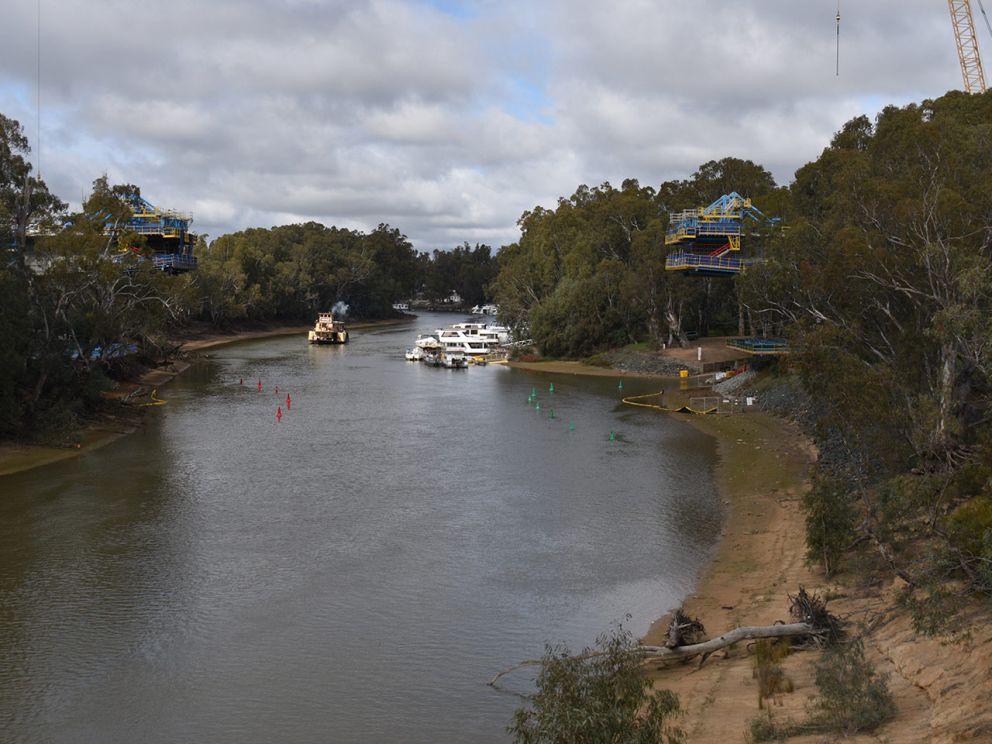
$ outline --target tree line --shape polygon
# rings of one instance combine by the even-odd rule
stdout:
[[[796,406],[809,407],[820,456],[804,499],[807,557],[827,575],[853,571],[863,585],[899,583],[898,600],[909,610],[918,633],[967,632],[965,608],[992,602],[992,91],[978,96],[955,92],[917,104],[887,107],[873,120],[861,115],[846,123],[816,160],[801,167],[788,187],[776,188],[769,177],[747,182],[743,174],[762,175],[761,167],[729,160],[707,163],[689,180],[646,189],[635,182],[580,189],[552,210],[536,208],[521,217],[521,240],[501,251],[497,295],[515,323],[528,324],[534,340],[546,354],[577,356],[636,340],[677,342],[685,322],[705,330],[731,332],[736,308],[737,331],[788,337],[793,352],[766,384],[786,391],[798,384]],[[627,674],[619,662],[611,674],[601,675],[587,653],[574,657],[550,648],[529,707],[519,710],[511,730],[518,742],[565,738],[598,741],[600,727],[623,728],[622,741],[658,740],[668,719],[642,689],[644,674]],[[670,207],[699,206],[732,189],[753,197],[766,212],[782,216],[784,228],[764,235],[759,258],[733,280],[697,280],[663,275],[661,241]],[[807,723],[780,725],[765,717],[751,721],[750,738],[762,742],[835,726],[846,733],[877,727],[895,712],[884,678],[873,671],[858,640],[827,653],[817,665],[818,715]],[[627,716],[613,689],[621,678],[630,684],[641,713]],[[643,740],[638,726],[652,730]]]
[[[738,191],[762,205],[776,205],[782,196],[772,176],[765,168],[745,159],[728,158],[705,163],[687,180],[663,182],[657,189],[627,178],[618,189],[609,183],[591,187],[581,185],[569,198],[560,198],[554,210],[538,206],[524,213],[519,221],[521,239],[499,251],[499,272],[493,288],[504,319],[514,327],[524,329],[546,356],[582,357],[601,350],[645,340],[657,344],[688,343],[687,330],[703,335],[735,331],[754,324],[738,301],[735,283],[731,279],[686,277],[680,272],[665,271],[664,239],[670,212],[705,206],[728,192]]]

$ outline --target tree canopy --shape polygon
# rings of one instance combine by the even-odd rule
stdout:
[[[580,186],[571,197],[559,199],[555,210],[536,207],[520,217],[521,240],[503,248],[498,257],[500,270],[493,289],[506,321],[519,328],[526,327],[543,352],[552,356],[584,356],[599,350],[642,340],[686,344],[686,329],[702,333],[733,330],[740,322],[733,279],[685,277],[676,272],[666,272],[664,239],[669,212],[706,205],[727,192],[738,191],[760,200],[778,195],[773,177],[763,168],[750,161],[728,158],[703,164],[688,180],[663,182],[657,190],[628,178],[617,188],[608,183],[596,187]]]
[[[811,555],[825,549],[825,527],[834,546],[852,543],[859,531],[910,587],[910,598],[932,607],[948,598],[947,579],[963,580],[992,596],[992,455],[989,450],[992,416],[992,269],[992,94],[974,95],[952,92],[938,99],[883,110],[873,122],[863,115],[847,123],[817,160],[799,169],[789,191],[789,228],[765,250],[765,260],[741,277],[743,301],[776,332],[791,336],[804,385],[823,412],[820,423],[838,436],[846,456],[821,470],[819,484],[808,497],[810,514],[832,515],[829,521],[813,519]],[[935,560],[920,560],[921,540],[930,544]]]

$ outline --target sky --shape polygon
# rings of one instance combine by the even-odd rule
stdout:
[[[635,178],[647,186],[690,175],[701,163],[731,155],[759,162],[787,185],[798,167],[817,157],[846,120],[963,87],[947,4],[939,0],[842,0],[839,76],[835,74],[837,0],[167,0],[40,0],[40,169],[51,190],[76,207],[97,176],[138,185],[152,204],[193,213],[195,230],[214,237],[241,229],[309,221],[368,231],[383,222],[401,230],[422,252],[481,242],[496,247],[517,240],[519,216],[537,205],[551,207],[578,187]],[[23,123],[37,157],[39,0],[5,0],[0,33],[0,112]],[[980,46],[992,49],[976,7]]]

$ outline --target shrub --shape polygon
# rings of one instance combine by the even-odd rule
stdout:
[[[888,675],[879,675],[865,657],[863,642],[859,637],[850,642],[830,646],[816,664],[815,682],[821,696],[811,706],[810,714],[807,720],[798,722],[790,719],[777,721],[768,712],[749,721],[748,740],[754,742],[783,741],[790,737],[804,734],[829,731],[846,735],[873,731],[895,715],[896,709],[887,686]]]
[[[32,439],[35,443],[53,446],[67,446],[77,439],[80,428],[80,421],[77,411],[79,406],[56,401],[37,410],[33,418],[31,431]]]
[[[837,564],[846,547],[853,540],[855,521],[855,516],[845,484],[840,479],[821,475],[815,478],[813,486],[803,497],[803,504],[806,517],[807,560],[821,562],[828,579],[836,570]]]
[[[926,636],[934,636],[947,633],[953,630],[957,616],[964,603],[965,597],[958,591],[936,579],[927,581],[918,587],[906,587],[898,596],[898,603],[910,613],[913,627],[916,632]]]
[[[682,731],[671,725],[671,719],[681,712],[677,696],[667,690],[655,691],[643,671],[641,654],[631,634],[620,627],[614,633],[598,638],[595,649],[585,649],[580,655],[571,655],[564,646],[548,646],[537,681],[537,691],[530,699],[530,707],[521,707],[515,712],[513,724],[507,728],[518,744],[539,744],[565,742],[572,744],[680,744],[684,739]]]
[[[789,719],[779,721],[775,719],[769,713],[749,720],[747,740],[755,744],[772,741],[784,741],[791,737],[803,734],[808,732],[808,726]]]
[[[816,723],[827,729],[840,732],[848,735],[864,731],[870,732],[893,717],[896,709],[887,685],[888,675],[879,675],[865,657],[863,641],[857,638],[850,642],[830,647],[816,664],[816,684],[822,696],[814,703],[814,713],[811,723]]]

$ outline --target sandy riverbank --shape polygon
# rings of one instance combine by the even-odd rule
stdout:
[[[874,734],[846,737],[845,742],[877,742],[913,744],[923,742],[992,741],[992,709],[985,703],[992,690],[992,623],[978,607],[969,619],[969,633],[949,638],[926,638],[914,632],[909,616],[895,601],[896,586],[864,587],[825,581],[822,573],[806,564],[801,496],[807,488],[816,450],[795,425],[761,413],[738,416],[687,417],[689,423],[718,438],[716,484],[727,511],[718,549],[683,608],[703,622],[710,638],[739,625],[762,625],[788,620],[787,594],[796,592],[800,584],[829,598],[831,611],[848,621],[851,633],[865,632],[866,656],[881,673],[889,675],[889,687],[898,709],[897,717]],[[686,711],[683,723],[689,742],[744,742],[749,720],[761,715],[751,653],[745,646],[716,654],[699,669],[694,661],[654,672],[655,685],[676,691]],[[781,663],[795,690],[764,704],[776,719],[804,719],[808,701],[817,694],[813,667],[816,652],[795,652]],[[656,622],[644,640],[653,644],[664,644],[667,617]],[[815,744],[836,739],[819,735],[789,738],[796,744]]]
[[[138,423],[135,413],[132,409],[129,414],[104,420],[90,425],[80,435],[77,447],[55,447],[10,443],[0,443],[0,477],[75,457],[111,443],[123,435],[133,432]],[[133,382],[120,384],[111,397],[121,398],[139,388],[143,388],[145,397],[154,389],[168,382],[190,367],[188,357],[211,348],[232,343],[272,337],[306,333],[312,326],[274,326],[219,332],[209,332],[172,340],[178,346],[178,357],[175,361],[147,371]],[[407,318],[363,321],[348,324],[349,330],[358,330],[404,324],[416,319],[411,316]]]
[[[853,632],[866,625],[866,655],[881,673],[889,675],[889,686],[898,709],[897,717],[873,735],[847,737],[844,742],[916,743],[921,742],[992,741],[992,707],[985,702],[992,693],[992,624],[979,607],[971,614],[968,634],[950,638],[925,638],[915,633],[907,613],[896,605],[896,586],[860,587],[825,581],[822,572],[806,564],[802,501],[816,457],[815,448],[796,425],[760,412],[734,416],[682,416],[683,420],[716,438],[718,450],[715,483],[726,510],[718,546],[709,564],[702,569],[695,592],[683,603],[686,611],[703,622],[710,638],[739,625],[761,625],[788,620],[788,596],[802,585],[831,598],[830,610],[848,621]],[[686,712],[681,722],[690,742],[723,744],[746,741],[749,720],[761,714],[751,652],[745,646],[717,653],[699,668],[696,660],[652,672],[655,685],[676,691]],[[781,662],[795,690],[765,704],[777,719],[804,719],[809,700],[817,694],[814,679],[815,652],[797,652]],[[515,367],[551,373],[618,376],[617,370],[593,367],[577,362],[512,363]],[[650,644],[664,644],[668,616],[655,622],[643,640]],[[822,734],[788,739],[796,744],[818,744],[836,739]],[[647,411],[643,415],[673,415]]]

